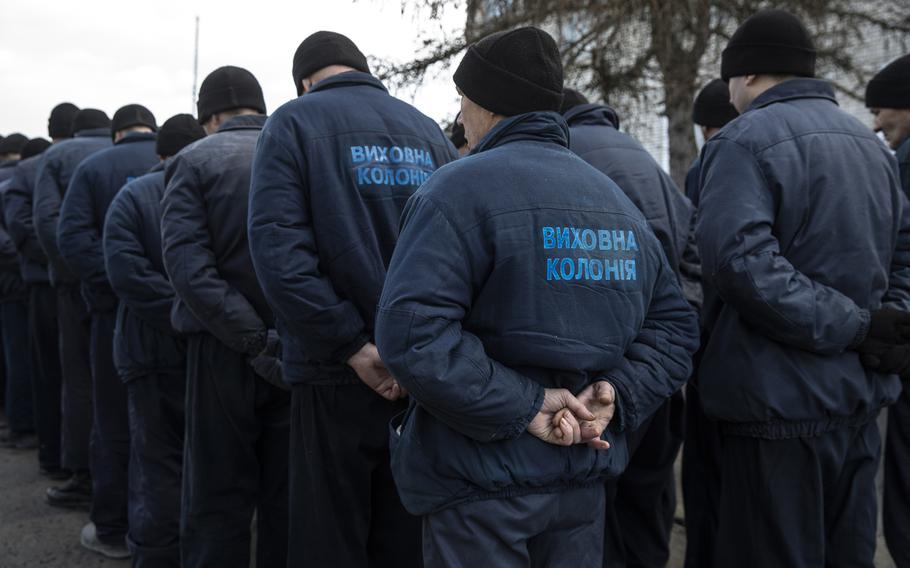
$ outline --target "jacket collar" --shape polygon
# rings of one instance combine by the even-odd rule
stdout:
[[[518,115],[504,119],[494,126],[480,141],[472,150],[471,154],[479,153],[511,142],[522,141],[532,141],[557,144],[567,148],[569,144],[569,131],[568,126],[562,116],[555,112],[547,111],[545,112],[534,112]]]
[[[789,100],[815,98],[825,99],[837,104],[837,102],[833,88],[827,81],[809,78],[797,78],[784,81],[770,88],[754,99],[745,112],[756,109],[776,103]]]
[[[81,130],[75,133],[73,137],[104,137],[111,138],[111,132],[110,128],[93,128]]]
[[[339,87],[365,85],[371,86],[387,92],[386,88],[379,79],[368,73],[357,71],[350,71],[331,76],[315,84],[308,92],[311,93]]]
[[[565,120],[570,126],[589,125],[608,126],[618,129],[620,122],[618,115],[614,109],[606,105],[590,103],[573,107],[564,113]]]
[[[140,142],[152,141],[156,140],[156,133],[152,132],[129,132],[125,136],[115,143],[115,145],[122,145]]]
[[[218,128],[218,132],[237,130],[261,130],[267,120],[267,116],[263,114],[253,114],[251,115],[241,115],[232,117],[225,122]]]
[[[910,136],[908,136],[898,147],[895,152],[900,162],[902,163],[910,161]]]

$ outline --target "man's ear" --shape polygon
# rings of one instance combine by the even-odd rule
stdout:
[[[302,80],[301,78],[302,93],[305,94],[309,91],[313,84],[311,79],[309,78],[303,78]]]
[[[753,86],[758,76],[756,75],[746,75],[744,79],[745,79],[745,85],[748,86]]]

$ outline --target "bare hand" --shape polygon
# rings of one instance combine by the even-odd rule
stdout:
[[[393,401],[407,396],[407,391],[399,385],[383,363],[379,355],[377,347],[372,343],[368,342],[346,362],[354,370],[360,379],[374,391],[387,400]]]
[[[593,421],[597,418],[566,389],[545,389],[544,400],[538,413],[528,426],[528,432],[546,442],[557,445],[568,446],[582,441],[579,421]]]
[[[576,398],[595,416],[595,420],[583,420],[579,422],[581,433],[581,439],[593,448],[606,450],[610,447],[609,443],[600,437],[609,424],[615,412],[615,390],[609,382],[601,380],[594,383],[585,388]]]

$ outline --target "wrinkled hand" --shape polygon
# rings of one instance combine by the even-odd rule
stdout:
[[[616,395],[613,387],[609,382],[602,380],[594,383],[585,388],[576,398],[595,416],[594,420],[580,422],[581,440],[594,449],[606,450],[610,448],[610,443],[600,438],[614,416]]]
[[[284,382],[281,365],[280,354],[281,347],[278,335],[275,330],[271,329],[268,332],[266,345],[260,353],[252,357],[248,357],[248,362],[256,374],[270,384],[284,390],[290,390],[290,387]]]
[[[291,388],[283,381],[282,365],[281,360],[275,357],[265,354],[261,354],[248,360],[256,374],[270,384],[288,392]]]
[[[557,445],[568,446],[582,441],[579,419],[583,421],[592,421],[597,418],[567,389],[545,389],[544,399],[540,409],[537,414],[528,425],[527,431],[536,437],[546,442]]]
[[[347,363],[364,383],[381,396],[387,400],[394,401],[407,396],[407,391],[400,386],[382,362],[376,346],[368,342],[358,352],[351,356]]]

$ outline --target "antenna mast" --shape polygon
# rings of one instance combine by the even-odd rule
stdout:
[[[199,38],[199,17],[198,14],[195,18],[195,36],[194,49],[193,72],[192,99],[191,102],[191,113],[194,114],[196,110],[197,89],[198,71],[198,60]]]

